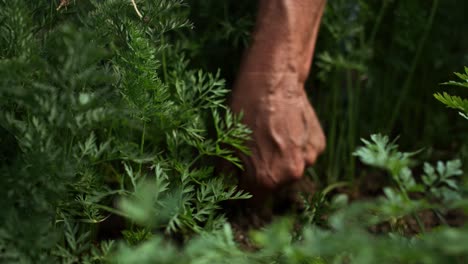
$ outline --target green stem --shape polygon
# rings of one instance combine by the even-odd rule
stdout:
[[[330,130],[327,143],[328,147],[328,155],[327,159],[328,163],[327,165],[328,183],[329,184],[335,180],[332,181],[332,177],[335,178],[334,174],[335,164],[334,160],[336,147],[337,127],[337,121],[338,99],[338,95],[339,85],[337,85],[337,80],[339,80],[335,72],[334,76],[331,89],[332,93],[331,100],[332,100],[331,107],[332,105],[331,114],[331,118],[328,120],[331,120]]]
[[[412,213],[413,218],[415,219],[419,228],[421,233],[425,233],[425,229],[424,225],[421,220],[417,213]],[[399,184],[400,189],[404,196],[407,201],[409,201],[411,200],[406,190],[402,187],[402,183],[398,181],[398,186]]]
[[[193,166],[198,160],[200,160],[200,158],[205,154],[201,153],[199,155],[193,159],[187,167],[188,168],[194,167]]]
[[[422,53],[424,47],[426,43],[433,24],[434,20],[439,4],[439,0],[433,0],[430,16],[428,20],[427,25],[424,31],[423,35],[419,44],[415,55],[409,72],[401,90],[398,100],[394,108],[393,114],[389,122],[387,131],[391,131],[394,127],[396,120],[399,116],[401,111],[403,100],[405,100],[407,95],[414,76],[415,72],[420,60]]]
[[[384,16],[388,6],[389,2],[388,0],[384,0],[380,8],[378,16],[370,35],[369,44],[371,46],[373,46],[377,33],[380,27]]]
[[[325,196],[332,191],[338,188],[349,186],[350,186],[350,183],[348,182],[337,182],[330,185],[328,185],[324,190],[323,188],[322,194]]]
[[[354,100],[356,95],[354,93],[356,89],[353,86],[352,73],[349,69],[346,74],[347,87],[348,95],[348,125],[347,123],[348,131],[348,152],[354,151],[354,146],[355,128],[354,123],[356,123],[355,116],[355,111],[356,105]],[[353,181],[355,177],[354,173],[355,161],[354,156],[350,155],[349,158],[349,173],[348,177]]]
[[[143,129],[141,138],[140,147],[140,156],[142,156],[144,152],[145,135],[146,133],[146,122],[144,121]],[[139,173],[137,174],[141,175],[142,167],[142,162],[140,162],[139,167]]]
[[[413,213],[413,216],[416,221],[421,232],[421,233],[425,233],[425,228],[421,220],[417,214],[418,213]]]
[[[441,213],[439,209],[433,209],[434,214],[435,214],[443,225],[447,226],[449,225],[446,220],[442,213]]]
[[[167,65],[166,58],[166,54],[164,44],[165,46],[165,39],[163,34],[161,34],[161,43],[163,48],[162,51],[162,61],[163,73],[164,83],[167,83],[168,79]]]
[[[72,152],[74,141],[74,136],[72,135],[71,134],[70,139],[69,145],[67,151],[67,155],[69,158]]]

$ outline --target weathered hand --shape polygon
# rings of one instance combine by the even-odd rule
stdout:
[[[326,0],[259,0],[258,16],[251,43],[243,58],[233,92],[231,106],[234,112],[244,111],[244,122],[253,130],[252,139],[248,144],[252,152],[250,156],[240,155],[245,164],[245,171],[240,180],[240,185],[258,196],[266,188],[271,190],[283,184],[301,178],[305,167],[314,163],[316,158],[325,149],[325,137],[312,107],[308,101],[304,89],[304,84],[309,74],[319,27]]]
[[[233,94],[231,105],[234,112],[244,112],[243,122],[253,130],[252,139],[248,144],[252,152],[250,156],[241,155],[245,168],[244,174],[241,178],[241,185],[252,191],[259,189],[273,189],[281,185],[301,178],[306,165],[313,165],[318,155],[325,149],[325,137],[319,122],[313,109],[308,100],[304,90],[296,75],[278,74],[268,75],[261,73],[257,74],[245,74],[239,79]]]

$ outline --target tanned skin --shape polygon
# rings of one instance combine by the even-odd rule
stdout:
[[[306,166],[314,164],[318,155],[325,150],[325,136],[313,108],[309,102],[304,89],[304,84],[309,73],[320,23],[326,0],[259,0],[259,9],[252,42],[243,59],[233,92],[230,106],[235,113],[243,112],[244,116],[243,122],[253,130],[252,139],[248,144],[251,150],[251,155],[240,155],[245,167],[244,173],[240,179],[240,185],[255,195],[275,190],[287,183],[293,182],[301,178]]]

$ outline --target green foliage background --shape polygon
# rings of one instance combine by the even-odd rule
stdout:
[[[1,174],[2,206],[0,237],[1,260],[8,262],[51,262],[58,259],[67,262],[93,261],[93,256],[101,254],[90,250],[97,233],[96,226],[112,214],[137,216],[136,222],[152,225],[162,232],[186,235],[219,228],[226,220],[219,211],[221,201],[236,199],[246,199],[248,195],[236,189],[235,182],[213,174],[213,158],[223,158],[239,166],[239,160],[232,155],[235,149],[246,151],[242,144],[249,132],[223,104],[228,91],[219,75],[188,68],[183,51],[164,37],[171,31],[188,29],[192,26],[185,17],[188,7],[180,1],[155,1],[139,4],[145,16],[141,21],[128,1],[81,1],[72,3],[63,10],[56,11],[57,3],[49,1],[1,1],[1,86],[0,90],[2,134]],[[122,201],[116,209],[116,196]],[[102,255],[110,248],[104,245]]]
[[[433,98],[431,94],[442,91],[438,84],[453,79],[453,72],[459,72],[468,62],[466,44],[468,40],[465,30],[468,24],[465,14],[468,2],[460,0],[429,1],[423,0],[336,0],[328,1],[320,30],[314,62],[306,88],[327,134],[327,151],[319,161],[318,169],[323,185],[331,184],[344,179],[353,181],[358,179],[356,159],[349,154],[355,150],[360,137],[366,137],[371,133],[381,132],[394,136],[401,135],[401,145],[410,148],[425,148],[427,159],[445,159],[454,153],[460,153],[463,160],[467,162],[466,136],[467,124],[455,114],[446,112]],[[194,11],[190,15],[195,24],[191,45],[187,45],[194,56],[191,64],[213,71],[220,67],[229,84],[234,81],[236,69],[255,19],[255,1],[244,0],[236,1],[208,1],[190,1]],[[466,97],[466,90],[449,88],[450,92]]]
[[[167,0],[135,1],[143,16],[141,20],[128,0],[75,0],[58,10],[59,1],[41,0],[0,1],[0,209],[0,263],[13,263],[308,263],[462,263],[468,254],[467,227],[456,228],[445,225],[416,237],[406,238],[398,222],[407,215],[419,222],[418,211],[431,210],[443,219],[450,208],[466,208],[466,165],[468,161],[467,121],[455,113],[447,111],[431,96],[442,89],[436,85],[452,78],[451,73],[468,64],[465,10],[468,4],[461,0],[378,0],[329,1],[323,21],[313,68],[307,87],[327,134],[327,150],[316,167],[307,171],[321,189],[302,215],[281,219],[265,230],[253,232],[251,239],[260,250],[246,253],[234,240],[234,232],[221,209],[224,201],[250,198],[249,194],[237,190],[235,178],[214,172],[215,165],[221,158],[241,167],[233,151],[248,151],[243,145],[250,131],[227,109],[225,101],[232,85],[242,52],[248,44],[255,17],[255,1]],[[343,183],[359,189],[370,171],[363,164],[383,169],[389,184],[375,201],[348,204],[347,196],[330,194],[332,187]],[[102,239],[102,223],[108,222],[112,214],[124,217],[122,238],[116,240]],[[404,149],[422,149],[417,159],[429,161],[423,165],[412,159],[416,153],[399,152],[396,145],[385,136],[375,135],[356,151],[360,139],[378,131],[394,136],[401,135],[400,143]],[[376,236],[368,228],[380,223],[391,223],[391,233]],[[323,208],[333,213],[324,224],[321,213]],[[466,97],[466,89],[453,89],[450,93]],[[294,227],[298,220],[302,226],[300,230]],[[414,168],[423,172],[413,176]]]

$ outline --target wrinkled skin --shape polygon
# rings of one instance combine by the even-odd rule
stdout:
[[[249,126],[253,132],[249,146],[252,152],[250,156],[240,154],[245,166],[245,171],[240,180],[241,186],[255,194],[273,190],[287,183],[300,179],[306,166],[314,164],[317,157],[325,148],[325,137],[314,110],[308,100],[304,88],[304,84],[309,73],[319,26],[326,0],[259,0],[259,12],[252,42],[244,57],[232,95],[231,106],[234,112],[244,112],[243,122]]]

